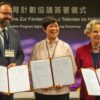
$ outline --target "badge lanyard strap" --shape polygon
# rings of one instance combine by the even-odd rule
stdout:
[[[52,61],[53,56],[54,57],[57,45],[58,45],[58,41],[56,44],[54,48],[53,54],[51,58],[50,55],[49,48],[46,40],[46,46],[48,54],[48,56],[50,60],[50,65],[52,77],[53,85],[55,88],[55,84],[53,74]]]
[[[9,45],[9,50],[10,48],[10,39],[8,33],[7,35],[7,40],[6,40]],[[1,32],[0,35],[1,35],[4,40],[5,38]]]
[[[49,48],[46,40],[46,46],[48,54],[49,59],[52,59],[54,57],[57,45],[58,45],[58,41],[56,44],[54,48],[53,54],[51,58],[50,55]]]

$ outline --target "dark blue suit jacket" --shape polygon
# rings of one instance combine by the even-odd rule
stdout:
[[[7,59],[4,57],[4,53],[5,51],[3,47],[1,39],[0,40],[0,65],[5,66],[11,63],[16,63],[17,65],[21,65],[23,63],[24,59],[24,55],[20,41],[19,35],[17,31],[11,28],[8,28],[7,32],[9,37],[10,48],[14,50],[15,52],[15,57],[9,58],[9,63],[6,64],[7,60],[6,62]]]

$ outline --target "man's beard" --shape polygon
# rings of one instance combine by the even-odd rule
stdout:
[[[0,25],[4,27],[6,27],[10,26],[10,24],[11,20],[9,18],[5,18],[1,20],[0,21]]]

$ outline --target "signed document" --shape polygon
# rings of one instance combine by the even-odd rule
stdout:
[[[66,56],[68,57],[64,57],[56,58],[52,59],[52,67],[53,71],[54,83],[57,85],[70,85],[75,83],[75,80],[73,71],[73,67],[72,62],[70,56]]]
[[[91,69],[87,69],[83,68],[81,69],[84,80],[86,85],[87,89],[89,95],[100,95],[100,83],[99,85],[100,81],[100,68],[99,68],[95,70]]]
[[[30,90],[30,85],[29,76],[28,67],[26,65],[22,65],[20,66],[12,67],[8,69],[7,67],[1,66],[0,67],[0,90],[1,92],[12,93],[26,91]]]
[[[50,65],[50,63],[49,59],[45,59],[47,60],[41,60],[31,61],[31,67],[32,75],[33,85],[34,89],[45,88],[52,87],[53,86],[52,77]]]
[[[31,67],[32,75],[33,87],[34,89],[45,88],[53,87],[55,85],[70,85],[75,83],[74,75],[73,70],[73,66],[71,58],[68,55],[67,57],[64,57],[54,58],[51,60],[51,63],[49,59],[43,60],[39,60],[31,61]]]

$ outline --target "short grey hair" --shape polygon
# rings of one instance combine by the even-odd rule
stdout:
[[[86,35],[90,33],[92,29],[92,25],[93,26],[97,24],[100,24],[100,19],[98,20],[91,20],[86,26],[85,31],[84,29],[84,34],[86,34]]]

